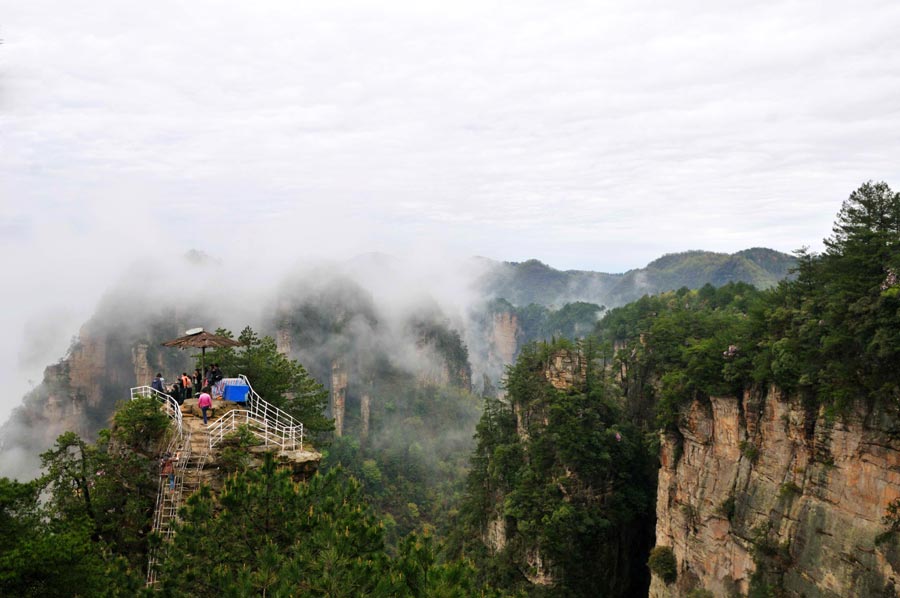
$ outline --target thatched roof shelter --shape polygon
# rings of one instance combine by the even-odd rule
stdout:
[[[229,338],[207,332],[202,329],[195,329],[190,331],[184,336],[162,343],[162,346],[168,347],[189,348],[201,348],[201,368],[205,366],[205,348],[212,348],[235,347],[242,346],[239,342]]]

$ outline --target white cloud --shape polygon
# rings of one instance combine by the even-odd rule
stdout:
[[[414,252],[422,249],[516,260],[537,257],[558,267],[621,270],[640,266],[661,253],[696,248],[730,251],[759,244],[786,250],[819,243],[844,197],[865,179],[884,179],[898,187],[900,64],[900,6],[893,2],[548,2],[179,2],[167,0],[141,5],[97,0],[0,2],[0,249],[6,271],[18,290],[0,300],[7,340],[0,350],[1,377],[13,377],[16,348],[24,324],[44,314],[87,312],[108,280],[136,256],[197,247],[226,258],[253,251],[265,256],[350,255],[361,251]]]

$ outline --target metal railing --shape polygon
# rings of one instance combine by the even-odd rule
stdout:
[[[149,386],[139,386],[131,388],[130,393],[130,399],[133,400],[144,397],[151,397],[156,399],[162,403],[168,416],[175,421],[177,431],[179,438],[183,433],[183,418],[180,406],[174,398]]]
[[[209,437],[209,448],[211,449],[223,441],[226,435],[236,430],[241,426],[245,426],[255,437],[263,441],[265,446],[276,446],[283,450],[295,450],[299,446],[302,451],[302,426],[283,426],[255,416],[251,410],[233,409],[218,418],[207,430]]]
[[[247,409],[233,409],[216,419],[206,430],[208,441],[205,450],[193,459],[191,453],[191,434],[184,434],[183,417],[180,407],[174,398],[149,386],[139,386],[131,389],[131,400],[149,396],[161,402],[167,415],[175,422],[177,433],[171,440],[167,448],[168,454],[178,454],[175,469],[175,490],[168,491],[168,476],[160,476],[159,485],[154,513],[153,531],[159,533],[163,541],[170,540],[174,532],[173,525],[186,492],[193,492],[199,484],[200,475],[212,449],[223,440],[226,435],[244,425],[267,446],[278,446],[282,451],[303,449],[304,425],[284,411],[266,402],[255,392],[246,376],[240,374],[239,379],[248,386]],[[147,585],[156,583],[158,556],[155,549],[148,557]],[[191,482],[186,484],[186,472],[191,466],[197,469],[190,472]]]
[[[185,495],[186,479],[185,473],[191,461],[191,436],[189,432],[186,436],[173,438],[166,449],[168,454],[177,457],[174,466],[174,487],[170,489],[168,475],[164,476],[160,474],[152,530],[160,535],[163,541],[170,540],[174,533],[173,524],[177,517]],[[156,582],[158,557],[156,549],[150,552],[147,573],[147,584],[151,585]],[[189,492],[196,488],[190,487]]]
[[[269,427],[273,427],[278,435],[286,439],[290,438],[293,442],[289,447],[283,446],[283,450],[295,450],[299,443],[299,450],[303,449],[304,428],[302,423],[298,421],[289,414],[263,400],[254,389],[245,375],[241,374],[238,376],[249,388],[247,403],[251,414],[254,418],[267,422]]]

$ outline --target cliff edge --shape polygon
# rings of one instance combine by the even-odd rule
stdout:
[[[900,543],[884,518],[890,505],[900,498],[900,421],[882,410],[861,405],[841,417],[829,417],[823,408],[809,408],[798,397],[786,396],[772,386],[762,396],[748,392],[742,397],[715,397],[706,402],[695,401],[679,423],[677,432],[662,437],[657,506],[657,546],[669,547],[675,556],[677,577],[669,584],[654,573],[650,591],[651,598],[684,597],[703,589],[715,596],[749,595],[850,597],[897,596]]]

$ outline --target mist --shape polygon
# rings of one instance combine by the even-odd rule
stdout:
[[[6,292],[0,295],[0,377],[4,382],[0,421],[42,380],[44,368],[61,360],[105,298],[115,294],[151,313],[172,305],[205,321],[183,324],[238,329],[249,324],[271,333],[283,284],[316,287],[332,277],[347,279],[370,295],[380,325],[354,321],[352,337],[373,347],[394,346],[401,364],[421,358],[406,326],[411,316],[432,308],[464,337],[470,356],[484,353],[477,336],[466,333],[472,307],[477,307],[478,255],[517,263],[535,257],[558,268],[624,273],[663,254],[698,248],[726,252],[762,245],[787,252],[804,245],[816,249],[847,193],[867,179],[897,180],[900,116],[890,100],[899,94],[894,34],[900,17],[896,3],[875,1],[852,7],[834,1],[744,7],[629,5],[453,3],[228,4],[163,2],[148,6],[36,0],[8,9],[0,34],[0,248]],[[199,269],[182,259],[192,249],[210,256],[213,263]],[[112,317],[107,326],[128,326]]]

